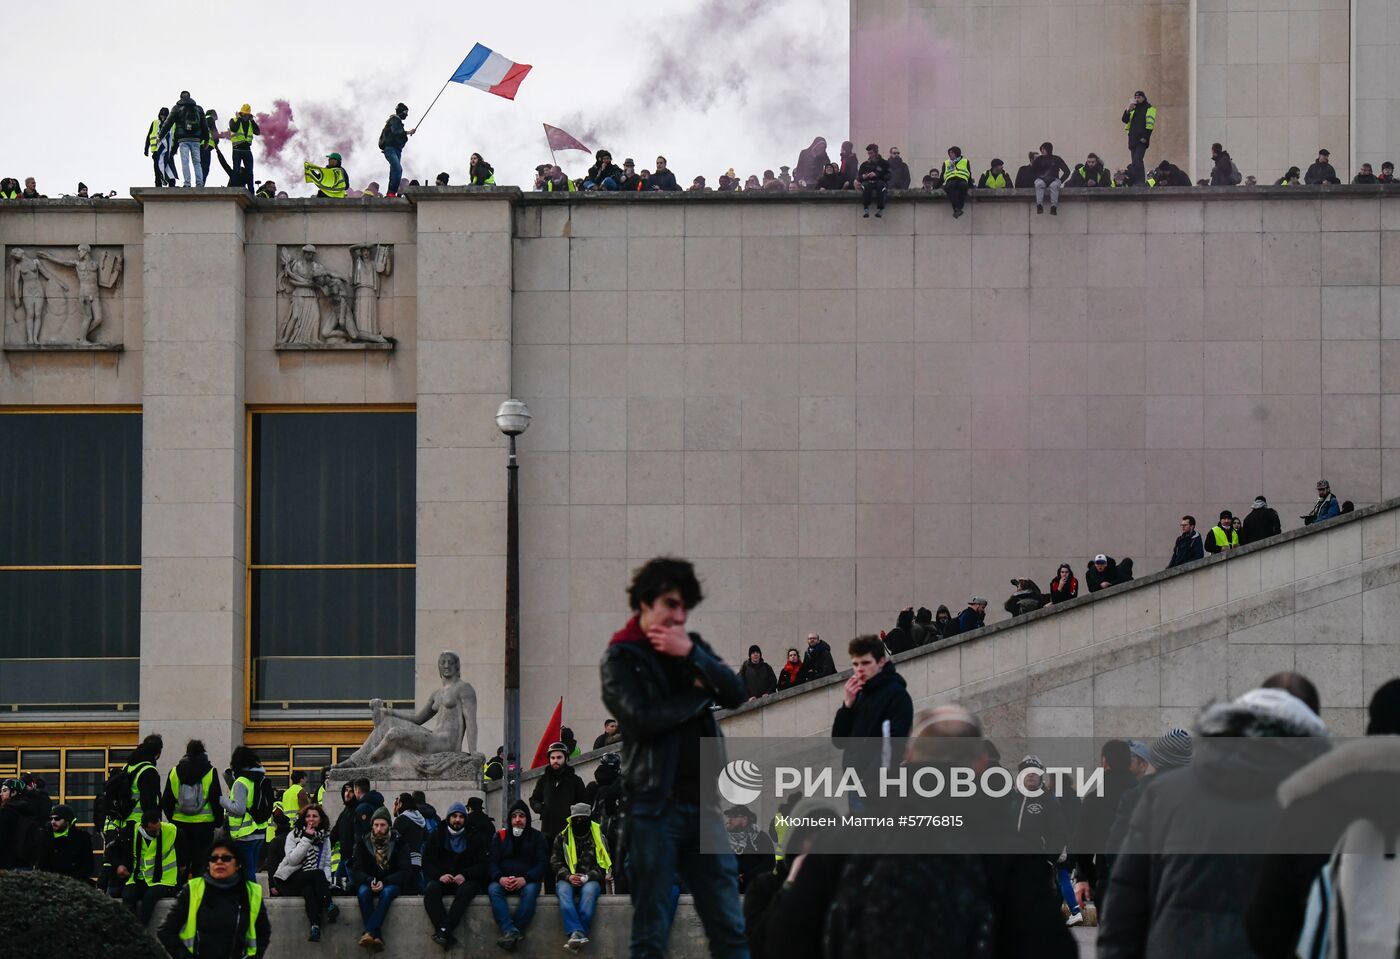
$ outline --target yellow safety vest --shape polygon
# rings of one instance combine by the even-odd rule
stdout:
[[[281,800],[281,806],[284,813],[290,818],[295,818],[303,804],[302,795],[305,789],[298,784],[292,784],[284,790]]]
[[[1225,532],[1221,527],[1217,525],[1210,530],[1217,546],[1221,548],[1234,548],[1239,546],[1239,536],[1238,531],[1232,529],[1228,535]]]
[[[1004,172],[1000,175],[996,174],[989,170],[986,175],[986,188],[995,189],[1008,188],[1011,184],[1011,180]]]
[[[171,823],[161,823],[159,840],[148,840],[138,824],[135,828],[133,841],[134,857],[133,866],[138,878],[148,886],[176,886],[178,882],[178,865],[176,852],[177,830]],[[160,861],[156,860],[157,846],[160,852]]]
[[[250,118],[235,118],[230,127],[231,134],[230,139],[233,148],[250,147],[254,134],[252,130],[252,122]]]
[[[239,776],[235,780],[230,790],[230,797],[241,782],[246,792],[244,815],[240,816],[229,813],[227,824],[232,839],[244,839],[253,835],[258,829],[258,825],[254,820],[251,812],[256,790],[253,782],[249,777]]]
[[[215,146],[217,139],[217,132],[213,127],[209,117],[205,115],[205,132],[200,142],[203,148],[211,149]]]
[[[216,818],[210,799],[212,788],[214,772],[212,768],[206,772],[201,781],[202,793],[204,797],[204,805],[199,813],[191,814],[186,814],[176,811],[170,817],[174,822],[191,823],[213,822]],[[181,784],[177,769],[173,768],[169,775],[171,791],[178,801]]]
[[[146,762],[141,762],[133,766],[127,764],[126,769],[131,781],[133,807],[132,811],[125,820],[126,822],[139,824],[143,810],[138,785],[139,778],[146,770],[155,768],[153,764]]]
[[[1145,128],[1150,133],[1155,129],[1156,111],[1155,106],[1148,106],[1146,113]],[[1133,120],[1137,111],[1138,107],[1134,106],[1132,110],[1128,111],[1129,115],[1129,119],[1124,125],[1125,131],[1129,131]]]
[[[775,823],[774,831],[777,835],[775,844],[776,848],[775,861],[780,861],[784,859],[785,842],[786,838],[792,827],[789,822],[783,821]]]
[[[959,157],[956,161],[952,162],[945,160],[942,166],[943,182],[959,179],[970,183],[970,163],[965,157]]]
[[[320,167],[307,162],[304,163],[305,181],[317,185],[319,190],[327,196],[337,198],[344,198],[349,188],[348,175],[342,167]]]
[[[595,848],[595,853],[598,865],[605,872],[610,870],[612,863],[598,823],[590,820],[590,828]],[[575,873],[577,862],[577,851],[572,823],[565,823],[565,842],[564,846],[565,860],[571,874]]]
[[[204,878],[194,878],[188,882],[188,908],[186,920],[180,931],[180,940],[191,955],[199,955],[198,948],[197,915],[201,906],[206,884]],[[256,928],[262,905],[262,895],[261,888],[257,883],[246,883],[249,900],[249,913],[247,927],[245,934],[245,956],[254,958],[257,954],[257,939]]]
[[[577,192],[577,187],[572,179],[567,179],[567,192]],[[546,181],[546,192],[556,192],[556,190],[553,179]],[[562,190],[557,192],[564,192]]]
[[[0,199],[13,200],[19,198],[20,195],[18,191],[6,189],[7,190],[0,190]]]
[[[161,121],[158,119],[152,121],[148,134],[148,147],[151,153],[155,153],[158,149],[160,138],[159,133],[161,125]]]

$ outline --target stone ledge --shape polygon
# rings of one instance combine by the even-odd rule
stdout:
[[[379,351],[386,352],[393,351],[396,347],[397,341],[392,338],[386,338],[387,342],[382,343],[366,341],[356,341],[336,342],[321,344],[277,344],[273,347],[275,352],[327,352],[350,351]]]
[[[60,198],[17,199],[0,202],[0,211],[11,210],[23,210],[28,211],[39,210],[65,212],[133,212],[140,207],[135,200],[123,198],[91,197],[87,198],[73,197],[58,197]]]
[[[402,195],[415,205],[423,201],[454,200],[503,200],[514,203],[520,200],[524,194],[519,186],[500,185],[498,186],[454,186],[440,187],[430,186],[408,187],[404,189]]]
[[[182,201],[208,202],[231,201],[245,209],[252,204],[252,197],[245,189],[229,187],[205,187],[201,188],[163,187],[131,188],[131,195],[138,203]]]
[[[11,344],[7,343],[3,345],[3,352],[28,353],[100,353],[104,352],[117,353],[124,352],[124,345],[119,343],[43,343],[34,345],[24,344]]]

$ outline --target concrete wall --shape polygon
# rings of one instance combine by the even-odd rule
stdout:
[[[1400,8],[1387,0],[1354,0],[1351,6],[1352,37],[1355,54],[1355,65],[1351,82],[1355,121],[1352,128],[1356,147],[1356,163],[1371,162],[1376,173],[1384,160],[1400,161],[1400,102],[1394,96],[1394,91],[1400,88]]]
[[[929,168],[944,160],[948,146],[960,145],[979,175],[992,157],[1001,157],[1013,172],[1042,141],[1050,140],[1071,166],[1093,151],[1115,168],[1126,166],[1129,154],[1120,115],[1136,89],[1143,89],[1158,108],[1158,125],[1148,157],[1150,163],[1166,157],[1185,169],[1190,116],[1190,7],[1187,2],[1111,2],[1088,5],[1030,0],[994,4],[980,0],[851,0],[850,130],[861,159],[866,142],[902,146],[916,183]],[[833,158],[840,138],[831,138]]]

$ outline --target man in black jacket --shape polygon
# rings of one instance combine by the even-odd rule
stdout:
[[[844,684],[843,702],[835,714],[832,729],[832,740],[842,750],[844,766],[855,770],[866,785],[866,794],[871,797],[877,793],[877,776],[882,764],[883,746],[890,740],[909,736],[913,714],[912,701],[903,678],[897,673],[894,663],[887,658],[884,644],[877,636],[860,636],[851,640],[848,648],[854,673]]]
[[[596,163],[588,170],[584,184],[584,190],[597,190],[618,191],[621,187],[621,181],[623,177],[623,171],[613,163],[610,152],[605,150],[599,150],[596,155]]]
[[[830,646],[815,633],[809,633],[807,637],[807,649],[803,657],[803,663],[798,682],[804,683],[837,673],[831,651]]]
[[[633,908],[631,951],[632,959],[649,959],[665,955],[672,918],[672,888],[677,873],[692,892],[714,957],[748,954],[733,855],[700,854],[702,832],[713,849],[726,843],[714,782],[701,782],[699,762],[702,739],[722,740],[711,706],[734,707],[745,701],[745,690],[740,680],[699,636],[684,630],[688,614],[704,597],[689,561],[657,557],[638,569],[628,591],[633,616],[611,641],[601,664],[602,698],[610,713],[619,719],[623,736],[622,754],[628,798],[628,866]]]
[[[462,803],[452,803],[442,826],[429,838],[423,857],[424,871],[429,880],[424,893],[424,906],[434,930],[432,938],[437,945],[448,948],[457,942],[453,933],[461,921],[472,899],[485,891],[491,832],[484,833],[468,829],[466,810]],[[453,899],[451,909],[444,909],[443,898],[449,894]]]
[[[1258,542],[1281,533],[1281,521],[1276,511],[1269,507],[1266,498],[1261,494],[1253,501],[1251,510],[1244,519],[1241,540],[1242,545]]]
[[[1209,183],[1212,187],[1237,185],[1240,181],[1235,178],[1235,170],[1232,158],[1220,143],[1213,143],[1211,147],[1211,154],[1213,165]]]
[[[381,806],[372,814],[369,834],[357,841],[354,854],[353,878],[364,928],[359,944],[363,947],[378,949],[383,947],[382,928],[394,900],[414,883],[408,845],[392,828],[390,811]]]
[[[681,189],[673,172],[669,169],[666,157],[658,156],[656,160],[656,169],[646,179],[644,190],[649,191],[679,192]]]
[[[761,648],[756,644],[749,647],[747,659],[738,672],[739,677],[743,681],[750,701],[752,701],[776,691],[777,685],[776,675],[769,664],[763,659]]]
[[[1031,165],[1032,184],[1036,192],[1036,211],[1038,215],[1044,212],[1043,208],[1046,192],[1049,191],[1052,215],[1057,215],[1058,198],[1063,181],[1067,180],[1070,174],[1070,170],[1063,159],[1054,154],[1053,144],[1047,141],[1041,144],[1040,153],[1032,158]]]
[[[862,189],[863,217],[870,217],[870,201],[874,198],[877,206],[876,217],[882,217],[885,204],[886,192],[891,175],[890,163],[881,156],[877,144],[871,143],[866,148],[867,158],[859,167],[857,179]]]
[[[1308,185],[1329,184],[1340,184],[1340,180],[1330,162],[1330,152],[1325,149],[1321,149],[1315,162],[1310,165],[1304,177],[1304,183]]]
[[[1135,92],[1133,99],[1123,113],[1122,118],[1127,134],[1130,153],[1130,164],[1128,170],[1131,184],[1137,185],[1143,181],[1145,155],[1150,145],[1150,140],[1156,124],[1156,109],[1147,99],[1144,91],[1140,90]]]
[[[548,763],[530,795],[530,807],[540,818],[540,828],[550,844],[567,822],[572,804],[586,801],[586,784],[568,763],[568,749],[563,743],[555,742],[548,749]]]
[[[522,938],[533,917],[543,881],[548,870],[548,844],[542,834],[532,826],[529,807],[518,799],[509,809],[506,827],[492,837],[488,873],[490,882],[487,890],[495,920],[501,935],[496,944],[507,951],[512,951]],[[519,900],[513,915],[507,899],[509,894],[519,894]]]
[[[1096,153],[1089,153],[1084,163],[1077,166],[1066,185],[1072,187],[1112,187],[1112,178]]]
[[[1132,580],[1131,559],[1125,559],[1121,565],[1105,554],[1099,552],[1085,569],[1085,583],[1091,593]]]
[[[64,804],[53,805],[48,818],[48,823],[40,838],[37,865],[37,869],[68,876],[91,885],[94,863],[91,836],[88,831],[75,827],[72,808]]]
[[[911,182],[911,173],[907,164],[902,158],[899,147],[892,147],[888,160],[891,173],[891,177],[888,188],[901,190],[910,188]]]
[[[406,129],[404,123],[410,110],[403,102],[396,104],[395,113],[388,118],[378,140],[378,145],[389,164],[390,170],[386,193],[387,197],[397,197],[402,175],[401,155],[409,137],[416,132],[416,128]]]
[[[1122,796],[1138,782],[1130,770],[1131,754],[1128,743],[1119,739],[1106,741],[1101,749],[1101,767],[1104,771],[1104,783],[1102,792],[1089,791],[1081,800],[1077,823],[1070,847],[1070,857],[1067,863],[1074,871],[1076,879],[1074,888],[1079,907],[1083,908],[1088,901],[1098,901],[1108,878],[1108,870],[1102,854]]]
[[[193,165],[196,186],[202,188],[204,184],[204,172],[200,155],[201,145],[208,139],[217,135],[209,126],[205,112],[192,98],[189,91],[181,91],[180,97],[161,126],[158,136],[162,140],[168,130],[173,130],[173,138],[180,157],[184,188],[189,188],[191,184],[191,168]]]
[[[1196,529],[1196,521],[1194,516],[1188,514],[1182,516],[1180,523],[1181,533],[1176,540],[1168,568],[1172,568],[1204,557],[1204,546],[1200,535]]]

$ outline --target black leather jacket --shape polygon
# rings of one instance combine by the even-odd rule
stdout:
[[[622,762],[624,782],[632,808],[665,803],[673,786],[679,754],[676,728],[694,717],[700,717],[704,737],[720,738],[720,730],[710,710],[714,704],[731,709],[743,703],[748,696],[743,682],[696,633],[689,634],[695,646],[685,661],[687,678],[683,685],[674,683],[663,664],[663,657],[643,643],[615,643],[607,649],[601,664],[602,697],[610,716],[618,718],[622,733]],[[701,679],[704,689],[692,685],[695,678]]]

